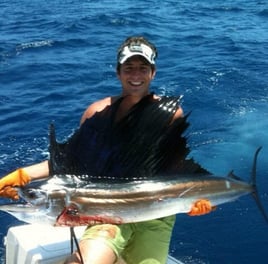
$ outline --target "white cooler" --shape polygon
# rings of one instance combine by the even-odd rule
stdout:
[[[6,238],[6,264],[62,264],[71,253],[70,232],[70,228],[66,227],[56,227],[34,224],[29,224],[9,228]],[[86,227],[75,227],[74,229],[77,239],[81,237]],[[167,264],[184,264],[170,256],[169,256]]]

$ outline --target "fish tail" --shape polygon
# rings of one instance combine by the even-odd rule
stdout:
[[[268,223],[268,216],[261,202],[261,200],[258,191],[256,182],[257,168],[257,158],[259,153],[262,148],[263,147],[259,147],[256,151],[254,156],[252,169],[250,183],[253,189],[252,195],[255,201],[263,216],[266,222]]]
[[[250,182],[251,184],[251,185],[255,187],[256,185],[256,178],[257,172],[256,174],[257,168],[257,161],[258,155],[260,151],[262,148],[263,147],[258,147],[256,151],[254,156],[252,169]]]

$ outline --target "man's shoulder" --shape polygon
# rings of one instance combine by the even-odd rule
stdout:
[[[84,113],[82,117],[81,122],[82,124],[85,120],[86,119],[92,117],[96,112],[100,112],[106,108],[106,107],[110,105],[120,97],[118,96],[109,96],[94,102],[88,106],[88,107]]]

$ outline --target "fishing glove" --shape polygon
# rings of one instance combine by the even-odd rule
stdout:
[[[216,208],[214,207],[212,207],[211,202],[208,200],[203,199],[196,201],[193,205],[190,212],[187,214],[190,216],[197,216],[209,213],[214,209]]]
[[[29,183],[31,179],[24,169],[20,168],[4,177],[0,179],[0,196],[7,198],[10,198],[15,200],[19,199],[19,196],[17,190],[13,187],[17,187],[24,186]]]

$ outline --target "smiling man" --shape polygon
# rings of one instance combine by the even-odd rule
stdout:
[[[175,220],[175,215],[142,223],[125,224],[117,226],[111,225],[102,225],[89,227],[85,233],[80,243],[82,254],[87,263],[115,263],[140,264],[162,264],[166,263],[171,235]],[[148,41],[143,37],[129,37],[123,43],[118,50],[117,63],[117,76],[121,83],[122,89],[122,93],[119,95],[105,98],[90,105],[83,115],[81,121],[81,125],[87,120],[91,118],[96,112],[100,112],[123,98],[116,110],[114,121],[118,122],[124,118],[134,106],[144,98],[150,95],[150,85],[155,76],[156,72],[155,60],[157,56],[157,51],[154,45]],[[188,215],[201,215],[210,212],[211,209],[209,201],[196,201]],[[170,123],[183,116],[183,109],[178,105],[172,116]],[[80,263],[78,254],[76,253],[70,258],[68,263]],[[162,98],[152,93],[151,100],[158,101]],[[150,134],[151,130],[144,133]]]

